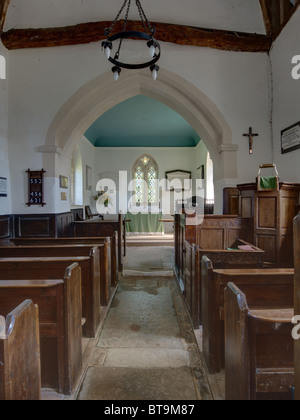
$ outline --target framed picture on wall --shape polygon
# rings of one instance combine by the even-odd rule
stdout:
[[[197,167],[197,171],[198,179],[204,180],[205,178],[205,167],[206,166],[202,165],[198,168]]]
[[[62,176],[59,177],[60,184],[60,188],[67,189],[68,189],[68,177]]]
[[[281,131],[281,150],[282,154],[285,154],[291,152],[300,148],[300,122],[297,123]]]
[[[3,177],[0,177],[0,197],[7,197],[7,178]]]
[[[170,171],[166,172],[166,178],[170,183],[170,191],[179,190],[184,191],[186,187],[187,183],[186,181],[191,181],[192,177],[192,173],[189,171],[177,170],[173,170],[175,171]],[[191,188],[191,184],[190,182],[188,183],[189,187],[188,190],[192,189]]]
[[[87,190],[91,191],[92,189],[92,168],[90,166],[86,165],[86,190]]]

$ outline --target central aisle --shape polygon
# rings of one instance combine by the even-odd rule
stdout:
[[[165,277],[123,277],[121,281],[88,367],[77,396],[78,400],[198,400],[212,398],[206,376],[201,363],[199,351],[191,324],[181,299],[175,278]]]

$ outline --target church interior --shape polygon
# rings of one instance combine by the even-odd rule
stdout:
[[[85,400],[118,401],[300,400],[300,338],[298,324],[300,313],[300,46],[300,0],[77,0],[0,0],[0,400]],[[121,409],[111,405],[106,414],[124,414]],[[181,405],[182,414],[192,405]]]

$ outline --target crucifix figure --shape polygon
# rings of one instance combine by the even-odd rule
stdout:
[[[249,139],[249,152],[252,156],[253,152],[253,138],[258,136],[258,134],[254,134],[252,131],[252,127],[249,128],[249,133],[247,134],[243,134],[244,137],[248,137]]]

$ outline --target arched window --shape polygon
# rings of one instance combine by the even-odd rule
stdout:
[[[158,166],[154,159],[150,155],[146,155],[146,154],[139,157],[133,166],[133,178],[135,181],[135,189],[136,203],[145,205],[152,204],[159,204],[159,194],[158,185],[159,173]]]
[[[83,168],[81,155],[78,145],[73,154],[71,164],[71,170],[70,195],[71,205],[74,206],[83,205]]]
[[[207,161],[206,180],[206,199],[210,201],[209,202],[213,203],[214,201],[214,181],[213,166],[213,162],[209,153],[208,153],[207,157]]]

